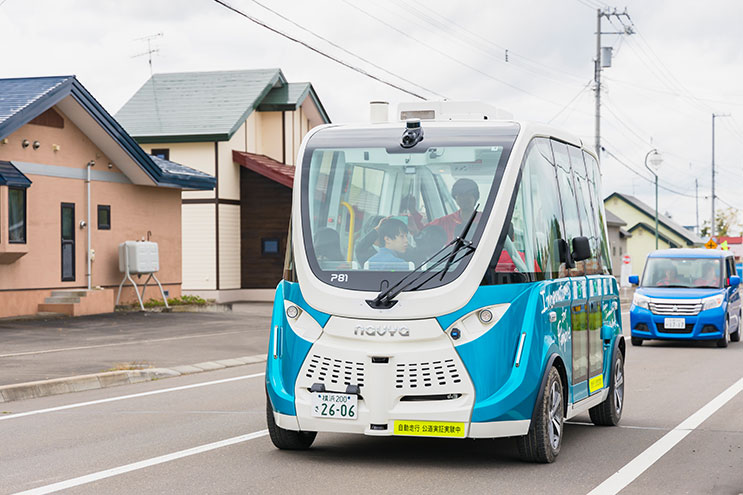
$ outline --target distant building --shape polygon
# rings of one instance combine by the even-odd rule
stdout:
[[[718,245],[718,249],[721,249],[721,245],[725,242],[727,242],[727,246],[729,251],[733,253],[737,262],[743,261],[743,236],[716,236],[715,238]]]
[[[619,277],[621,273],[622,258],[627,252],[627,239],[633,235],[622,227],[628,225],[622,219],[607,209],[606,212],[606,220],[608,232],[608,237],[611,254],[613,271],[615,276]]]
[[[211,175],[151,156],[140,147],[73,76],[0,79],[0,317],[24,315],[47,311],[78,315],[113,311],[115,291],[124,276],[119,272],[118,245],[125,241],[147,238],[158,243],[160,270],[157,275],[172,298],[181,295],[181,189],[209,191],[216,185]],[[130,284],[122,294],[122,302],[137,301]],[[88,272],[88,252],[91,256],[91,268]],[[87,291],[88,286],[101,289]]]
[[[631,237],[626,238],[627,245],[626,251],[631,257],[633,270],[637,275],[642,271],[647,255],[655,249],[655,209],[629,194],[613,193],[604,200],[607,213],[611,212],[625,222],[627,226],[626,231],[630,233]],[[699,247],[703,245],[704,240],[662,214],[659,216],[658,241],[658,249],[688,247]]]
[[[171,159],[217,176],[217,186],[214,192],[183,192],[183,289],[189,292],[226,301],[256,297],[256,291],[243,291],[239,289],[273,289],[281,278],[291,209],[291,194],[295,160],[303,137],[312,127],[331,122],[311,83],[289,83],[279,69],[156,74],[126,103],[116,116],[129,133],[152,154]],[[272,297],[272,290],[257,291],[259,297]]]

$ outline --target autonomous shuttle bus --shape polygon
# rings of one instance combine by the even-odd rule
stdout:
[[[597,158],[575,137],[544,125],[488,119],[487,113],[456,120],[437,109],[410,113],[424,118],[356,126],[330,125],[314,128],[304,139],[298,160],[294,188],[289,265],[275,295],[266,374],[268,427],[273,444],[280,449],[309,449],[318,432],[338,432],[382,436],[415,436],[461,438],[519,437],[519,451],[526,460],[552,463],[561,449],[564,421],[587,410],[596,425],[617,425],[624,403],[624,352],[617,284],[611,272]]]

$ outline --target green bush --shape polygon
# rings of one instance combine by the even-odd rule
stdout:
[[[205,305],[209,303],[206,300],[198,296],[184,295],[179,298],[168,298],[168,303],[170,306],[187,305]],[[151,299],[143,303],[146,308],[164,307],[164,302],[160,299]]]

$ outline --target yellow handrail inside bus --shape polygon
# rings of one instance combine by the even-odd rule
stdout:
[[[340,204],[346,207],[348,211],[350,216],[349,231],[348,248],[347,255],[347,260],[349,263],[352,261],[353,247],[353,237],[355,225],[355,213],[352,206],[347,202],[344,201]]]

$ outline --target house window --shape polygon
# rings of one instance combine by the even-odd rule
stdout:
[[[99,205],[97,210],[98,214],[98,230],[111,230],[111,218],[110,205]]]
[[[614,255],[615,257],[616,253],[616,246],[612,246],[612,255]]]
[[[21,188],[9,187],[8,191],[9,203],[8,209],[9,219],[9,242],[26,244],[26,188]]]
[[[279,250],[280,240],[277,238],[261,238],[262,251],[262,255],[275,255],[279,254]]]
[[[151,155],[158,157],[165,160],[169,160],[169,149],[151,149]]]

